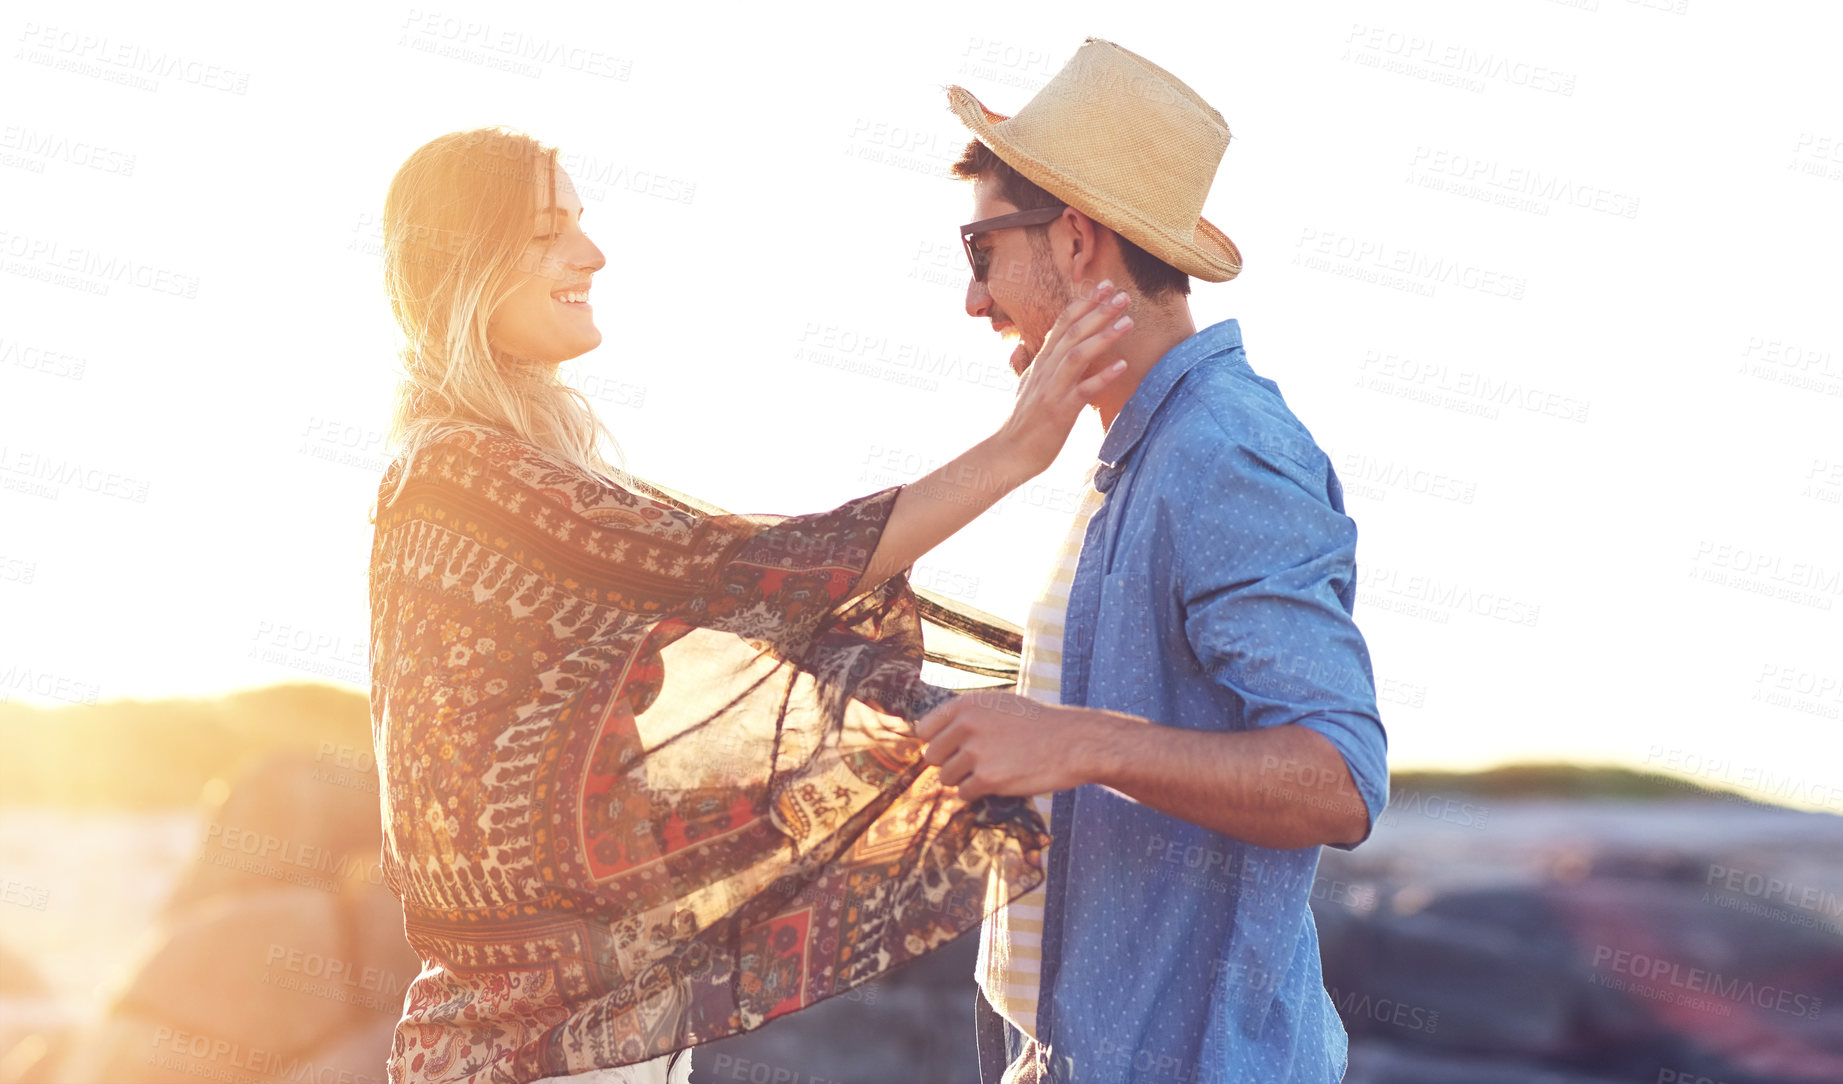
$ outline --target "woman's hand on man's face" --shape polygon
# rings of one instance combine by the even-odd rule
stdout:
[[[1107,357],[1114,343],[1132,328],[1131,317],[1124,315],[1129,296],[1104,280],[1069,303],[1051,329],[1041,350],[1023,373],[1013,411],[996,436],[1033,475],[1047,469],[1056,459],[1082,409],[1125,372],[1126,361]]]

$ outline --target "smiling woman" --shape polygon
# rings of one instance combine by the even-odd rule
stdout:
[[[405,332],[402,376],[391,436],[412,454],[454,420],[469,419],[523,434],[589,474],[616,480],[624,475],[598,454],[598,440],[619,449],[581,395],[561,381],[557,365],[593,349],[602,342],[589,303],[591,275],[605,265],[604,255],[581,229],[582,205],[554,149],[506,129],[489,128],[444,135],[421,148],[401,166],[385,201],[386,288],[397,323]]]
[[[1080,411],[1123,369],[1103,355],[1131,324],[1107,283],[1068,307],[1021,385],[1012,416],[994,436],[912,486],[889,488],[817,514],[786,517],[702,513],[609,466],[596,451],[604,430],[583,398],[559,381],[558,365],[600,343],[587,296],[604,256],[581,230],[581,206],[553,151],[517,133],[487,129],[444,136],[412,154],[390,186],[384,215],[386,282],[406,346],[394,436],[404,447],[380,481],[370,573],[373,746],[380,777],[384,880],[404,905],[406,936],[424,965],[406,993],[389,1060],[392,1084],[473,1084],[565,1078],[601,1084],[682,1083],[690,1063],[661,1057],[757,1026],[851,989],[955,938],[1042,880],[1043,822],[1022,798],[960,799],[926,761],[912,722],[953,694],[920,681],[923,648],[917,602],[902,573],[921,555],[1053,461]],[[738,436],[772,457],[775,422]]]

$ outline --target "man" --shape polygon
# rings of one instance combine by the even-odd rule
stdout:
[[[1052,795],[1046,886],[989,919],[981,952],[980,1054],[985,1081],[1336,1082],[1346,1069],[1347,1038],[1324,986],[1309,900],[1321,845],[1352,848],[1366,838],[1387,801],[1386,746],[1366,643],[1353,622],[1356,532],[1331,463],[1270,382],[1249,368],[1235,319],[1197,331],[1188,308],[1189,276],[1224,282],[1240,271],[1240,252],[1199,213],[1230,134],[1218,113],[1172,74],[1111,43],[1092,39],[1014,119],[991,113],[961,87],[949,88],[950,105],[977,136],[954,171],[973,180],[973,223],[962,231],[974,269],[966,311],[1020,340],[1011,365],[1025,370],[1071,292],[1107,278],[1129,293],[1135,326],[1113,346],[1129,369],[1094,402],[1106,431],[1090,494],[1065,549],[1066,567],[1031,614],[1018,694],[963,695],[918,721],[929,759],[963,795]]]

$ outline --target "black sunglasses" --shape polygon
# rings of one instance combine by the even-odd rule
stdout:
[[[1066,207],[1059,206],[1054,208],[1042,208],[1011,213],[963,225],[960,229],[964,247],[976,282],[985,282],[990,268],[989,255],[974,246],[974,240],[977,236],[997,230],[1046,224],[1061,216]]]

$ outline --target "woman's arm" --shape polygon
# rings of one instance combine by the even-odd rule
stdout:
[[[1131,325],[1130,317],[1121,317],[1127,298],[1105,281],[1067,306],[1047,337],[1043,348],[1024,373],[1013,412],[998,432],[918,481],[903,486],[858,587],[868,590],[886,581],[967,524],[1022,483],[1047,469],[1060,451],[1083,407],[1126,369],[1122,360],[1090,372],[1095,362]]]

